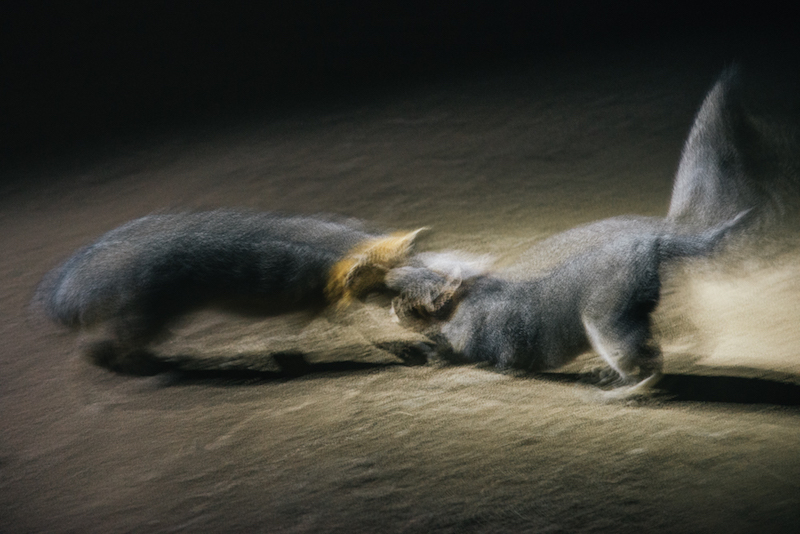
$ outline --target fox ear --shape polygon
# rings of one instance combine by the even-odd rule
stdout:
[[[394,267],[407,258],[416,239],[420,233],[429,230],[429,227],[422,227],[410,232],[396,232],[391,234],[387,237],[374,240],[370,251],[372,256],[372,260],[377,263],[384,264],[389,268]]]
[[[404,234],[400,232],[364,241],[352,249],[339,261],[333,266],[329,274],[326,290],[326,296],[329,302],[346,304],[355,296],[383,283],[387,271],[397,266],[407,259],[413,244],[419,233],[428,229],[424,227]]]

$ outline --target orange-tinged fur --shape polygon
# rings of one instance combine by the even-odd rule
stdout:
[[[331,268],[326,286],[325,294],[330,303],[345,306],[355,297],[359,296],[383,282],[386,272],[390,269],[396,267],[406,259],[417,234],[427,228],[421,228],[411,232],[396,232],[384,237],[366,240],[360,243],[348,252],[344,258],[339,261]]]

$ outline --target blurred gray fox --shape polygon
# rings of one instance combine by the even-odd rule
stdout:
[[[748,179],[739,142],[745,122],[731,97],[737,82],[736,70],[725,71],[702,105],[685,146],[668,217],[622,216],[591,223],[549,238],[535,248],[535,253],[579,248],[545,273],[522,281],[489,273],[486,267],[452,253],[425,253],[414,256],[404,265],[388,271],[386,285],[398,293],[393,302],[393,312],[400,321],[418,326],[436,342],[438,352],[447,359],[490,362],[499,368],[515,368],[536,371],[558,368],[593,348],[617,374],[617,391],[639,392],[654,384],[661,377],[662,357],[652,338],[651,315],[660,301],[662,265],[676,260],[711,255],[732,231],[742,229],[767,211],[751,209],[747,202],[759,200],[757,187]],[[735,191],[724,191],[730,182]]]
[[[221,210],[205,212],[151,215],[130,222],[103,235],[98,241],[77,251],[71,258],[45,276],[35,296],[51,318],[76,330],[101,324],[107,335],[87,351],[93,362],[123,373],[156,374],[166,365],[148,351],[148,345],[158,337],[173,318],[198,307],[216,305],[242,311],[275,314],[301,309],[320,309],[329,305],[341,306],[382,284],[386,271],[404,261],[418,232],[383,234],[366,231],[360,223],[350,220],[338,222],[317,217]]]
[[[709,255],[730,231],[746,218],[747,211],[724,223],[699,234],[680,234],[673,223],[662,219],[625,217],[591,223],[590,231],[619,232],[606,242],[574,255],[541,277],[519,281],[472,270],[470,265],[457,259],[451,262],[440,253],[425,253],[414,256],[406,265],[390,270],[386,277],[386,285],[400,294],[393,300],[392,311],[400,321],[423,326],[437,343],[440,354],[446,358],[470,362],[487,361],[502,369],[511,368],[540,371],[558,368],[593,348],[619,376],[620,384],[630,385],[635,378],[637,391],[658,380],[662,356],[651,340],[651,314],[659,303],[661,284],[660,266],[667,261]]]

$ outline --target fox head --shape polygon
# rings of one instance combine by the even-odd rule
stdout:
[[[404,266],[392,270],[387,274],[385,282],[387,287],[399,293],[392,301],[392,318],[399,323],[408,323],[417,320],[423,323],[439,319],[446,319],[456,303],[456,293],[462,285],[463,280],[458,272],[451,275],[444,274],[433,271],[426,267]]]
[[[417,323],[419,327],[424,324],[448,320],[460,301],[469,289],[475,280],[486,275],[494,261],[492,256],[478,256],[456,251],[416,254],[407,264],[391,270],[385,277],[385,286],[399,294],[392,300],[392,311],[394,319],[398,322]]]
[[[347,305],[352,300],[383,284],[387,272],[405,261],[418,234],[428,228],[421,228],[407,233],[399,232],[384,236],[363,241],[351,250],[330,269],[325,291],[326,297],[329,303],[340,305]]]

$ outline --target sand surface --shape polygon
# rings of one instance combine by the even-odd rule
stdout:
[[[307,213],[328,212],[361,218],[387,229],[433,228],[419,243],[420,250],[458,249],[495,256],[506,267],[542,238],[585,222],[626,213],[664,215],[681,146],[704,95],[730,57],[666,46],[652,50],[588,54],[433,81],[360,101],[313,106],[282,118],[145,140],[107,156],[30,172],[5,187],[0,198],[0,532],[583,532],[798,532],[800,525],[800,253],[793,252],[748,266],[710,265],[677,269],[657,316],[666,358],[665,396],[644,402],[604,404],[579,374],[599,363],[590,354],[563,372],[545,376],[504,374],[476,366],[407,366],[372,343],[411,335],[393,327],[379,302],[306,325],[288,318],[260,320],[205,313],[187,319],[161,348],[164,353],[260,358],[268,368],[270,351],[296,349],[308,353],[312,372],[294,378],[275,373],[256,379],[220,376],[197,379],[123,377],[89,365],[80,354],[77,336],[47,322],[27,307],[39,278],[77,248],[127,220],[153,212],[226,206]]]

